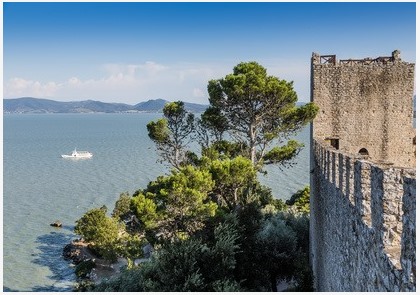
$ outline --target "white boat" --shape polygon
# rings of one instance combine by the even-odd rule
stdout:
[[[62,158],[90,158],[94,155],[93,154],[87,151],[77,151],[75,148],[71,155],[61,155]]]

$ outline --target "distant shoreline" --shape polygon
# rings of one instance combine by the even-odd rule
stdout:
[[[78,114],[83,115],[102,114],[155,114],[164,113],[161,111],[143,111],[123,112],[11,112],[3,111],[4,116],[5,115],[46,115],[44,114],[53,115],[73,115],[71,114],[80,115]]]
[[[35,114],[56,113],[137,113],[158,113],[163,111],[163,108],[169,101],[162,99],[158,99],[150,100],[133,105],[121,103],[107,103],[93,100],[77,101],[64,102],[38,98],[26,97],[21,98],[7,99],[3,99],[3,113],[16,113],[20,114],[25,113]],[[185,109],[190,112],[197,113],[203,112],[207,109],[208,105],[184,102]]]

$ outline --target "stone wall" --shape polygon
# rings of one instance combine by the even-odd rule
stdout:
[[[331,141],[335,140],[335,144],[340,150],[352,154],[358,154],[363,148],[368,152],[370,160],[377,162],[388,162],[400,167],[415,167],[415,130],[413,126],[413,97],[414,91],[415,65],[401,60],[398,51],[394,51],[391,57],[366,58],[359,60],[337,60],[335,55],[323,56],[314,53],[312,57],[311,100],[319,106],[320,110],[313,123],[314,129],[314,136]]]
[[[314,137],[312,143],[311,172],[311,257],[316,291],[415,291],[415,195],[416,191],[415,170],[375,164],[359,157],[334,149],[321,138]]]

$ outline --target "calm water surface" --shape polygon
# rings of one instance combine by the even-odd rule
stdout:
[[[112,210],[116,200],[121,192],[127,191],[131,193],[140,188],[144,188],[148,182],[169,171],[164,165],[156,163],[157,158],[153,142],[147,136],[146,123],[161,117],[161,114],[58,114],[10,115],[6,114],[3,118],[3,285],[4,291],[71,291],[75,279],[74,270],[61,256],[63,247],[75,237],[72,231],[76,220],[87,210],[105,205]],[[261,181],[272,188],[274,195],[279,198],[287,199],[295,192],[309,183],[309,128],[307,127],[296,137],[307,146],[299,155],[295,167],[283,171],[271,166],[267,177],[261,177]],[[75,148],[91,151],[94,155],[92,159],[80,160],[62,159],[59,155],[70,153]],[[62,228],[53,228],[49,224],[58,219],[64,224]]]

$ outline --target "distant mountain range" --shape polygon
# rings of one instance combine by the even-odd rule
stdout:
[[[134,113],[147,112],[151,113],[158,112],[162,112],[164,105],[170,101],[159,99],[150,100],[133,105],[121,103],[107,103],[99,101],[90,100],[80,101],[62,102],[46,99],[27,97],[21,97],[23,98],[7,99],[3,99],[3,112],[6,113]],[[184,102],[185,108],[189,111],[195,113],[204,112],[208,106],[207,105]],[[416,115],[416,96],[414,96],[414,118]],[[306,104],[305,102],[297,102],[296,105],[299,106]]]
[[[122,113],[145,112],[162,112],[164,105],[169,102],[163,99],[150,100],[133,105],[118,103],[107,103],[91,100],[80,101],[62,102],[46,99],[27,97],[21,97],[23,98],[7,99],[3,99],[3,112],[6,113]],[[184,105],[187,110],[191,112],[202,112],[209,106],[185,102]]]

